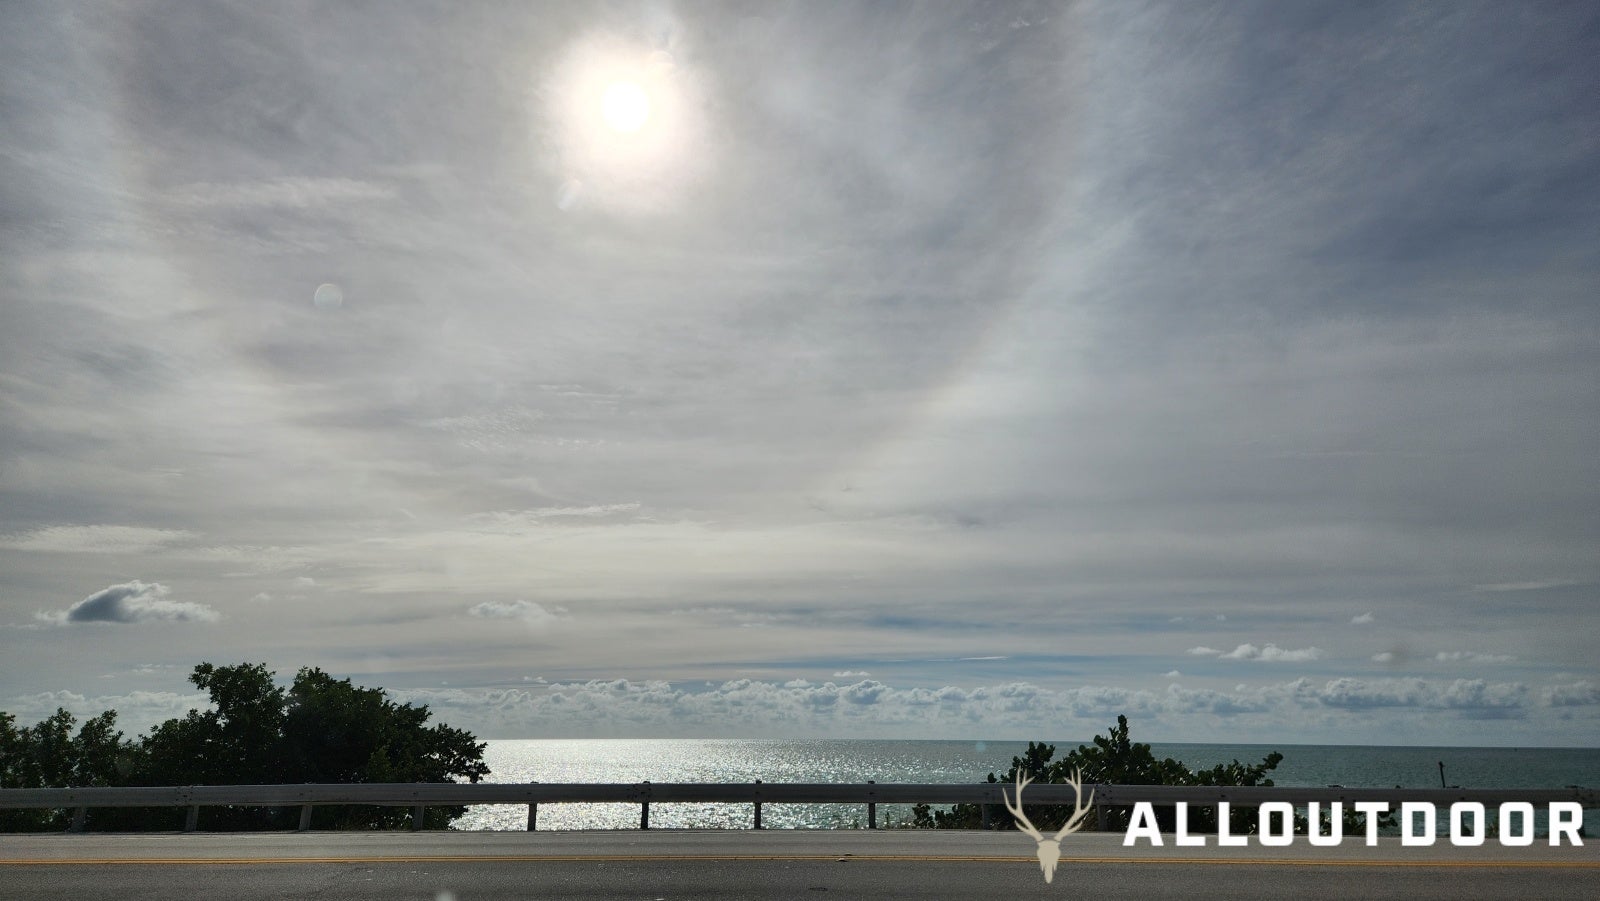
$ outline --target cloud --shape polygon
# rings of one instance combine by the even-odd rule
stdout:
[[[1442,652],[1437,653],[1434,658],[1438,662],[1502,663],[1514,662],[1517,658],[1511,655],[1477,653],[1479,652],[1458,651]]]
[[[96,622],[126,624],[157,622],[215,622],[221,619],[220,613],[205,604],[167,600],[170,589],[160,583],[145,583],[136,581],[110,586],[85,598],[64,611],[37,614],[39,619],[59,624]]]
[[[1350,621],[1352,625],[1364,625],[1373,623],[1375,619],[1374,613],[1370,611],[1353,617]]]
[[[1137,719],[1143,727],[1220,716],[1232,722],[1308,723],[1346,712],[1396,711],[1396,716],[1426,716],[1432,724],[1532,714],[1540,709],[1600,704],[1600,691],[1589,681],[1552,685],[1536,691],[1521,683],[1451,680],[1338,678],[1319,683],[1304,679],[1221,690],[1169,684],[1162,688],[1136,689],[1105,685],[1050,688],[1022,681],[975,686],[899,687],[876,680],[814,683],[800,678],[783,682],[743,679],[687,685],[661,680],[620,679],[557,682],[531,689],[422,689],[399,692],[407,700],[430,704],[446,722],[494,723],[495,734],[540,734],[557,727],[569,734],[625,734],[641,728],[664,734],[703,735],[705,731],[753,731],[801,736],[857,734],[864,728],[884,729],[886,734],[945,735],[980,724],[994,734],[1039,738],[1039,722],[1050,722],[1067,734],[1100,728],[1121,712]]]
[[[1541,693],[1543,701],[1547,706],[1558,707],[1600,705],[1600,685],[1588,680],[1582,680],[1573,682],[1549,686],[1543,689]]]
[[[833,673],[833,677],[838,678],[865,677],[872,675],[870,672],[862,671],[857,671],[844,670]]]
[[[597,520],[637,513],[641,506],[638,502],[596,505],[559,507],[545,507],[522,510],[508,510],[477,514],[469,518],[473,527],[487,531],[516,533],[546,525],[548,520]]]
[[[168,201],[179,207],[200,208],[246,209],[277,208],[299,210],[325,206],[388,200],[394,196],[394,189],[390,186],[343,178],[286,177],[271,180],[227,182],[202,182],[179,186],[167,195]]]
[[[183,716],[189,709],[207,709],[209,699],[205,693],[137,690],[117,695],[102,695],[90,696],[77,692],[62,690],[13,696],[0,699],[0,708],[17,716],[18,726],[29,725],[50,715],[58,708],[65,708],[81,720],[111,709],[117,712],[117,728],[129,735],[137,734],[162,721]]]
[[[519,600],[509,603],[492,601],[480,603],[469,608],[468,612],[471,616],[488,619],[507,619],[520,621],[531,626],[548,626],[566,618],[568,614],[566,608],[559,606],[548,608],[536,602],[525,600]]]
[[[9,4],[0,49],[0,467],[0,621],[23,621],[92,585],[146,573],[229,614],[219,645],[431,685],[439,676],[518,685],[528,666],[521,596],[585,606],[540,653],[540,673],[697,681],[740,673],[781,680],[871,665],[914,708],[1004,718],[1026,698],[947,682],[1033,680],[1074,711],[1118,699],[1166,717],[1185,699],[1225,711],[1278,702],[1229,689],[1220,696],[1149,694],[1177,652],[1196,670],[1270,676],[1348,654],[1356,675],[1491,665],[1431,659],[1438,649],[1518,650],[1524,659],[1485,672],[1538,685],[1555,668],[1593,679],[1600,418],[1594,416],[1599,159],[1579,124],[1593,121],[1594,27],[1583,4],[1509,13],[1487,7],[1340,7],[1321,17],[1255,15],[1248,6],[1097,4],[1015,30],[985,5],[924,4],[900,16],[863,4],[796,4],[748,17],[721,5],[649,3],[546,9],[513,3],[473,17],[354,8],[307,31],[266,4],[196,5],[177,17],[137,3],[112,18],[62,14],[54,4]],[[570,159],[544,92],[578,34],[633,23],[641,5],[679,76],[706,87],[705,186],[662,215],[622,209],[623,186]],[[166,659],[166,628],[53,631],[8,627],[0,691],[69,686],[103,658]],[[1329,632],[1363,598],[1386,607],[1383,637],[1338,647]],[[1016,656],[969,669],[954,660],[989,647]],[[321,283],[346,290],[339,310],[314,306]],[[1195,739],[1203,719],[1162,728],[1163,739]]]
[[[1284,649],[1270,643],[1262,647],[1247,643],[1238,645],[1233,651],[1226,652],[1203,646],[1189,649],[1187,653],[1199,656],[1215,656],[1220,659],[1239,660],[1255,660],[1271,662],[1301,662],[1319,659],[1323,655],[1323,651],[1315,646],[1301,649]]]
[[[1579,584],[1576,580],[1552,579],[1517,582],[1483,584],[1473,586],[1473,591],[1488,593],[1502,593],[1540,591],[1553,588],[1567,587]]]
[[[1385,663],[1389,663],[1394,662],[1396,658],[1396,654],[1391,651],[1384,651],[1372,655],[1371,659],[1376,662]]]
[[[1442,709],[1507,709],[1523,707],[1527,704],[1530,693],[1526,685],[1519,682],[1490,683],[1483,680],[1458,679],[1450,682],[1436,682],[1417,679],[1391,679],[1365,680],[1354,678],[1333,679],[1314,694],[1317,700],[1330,707],[1353,709],[1380,707],[1406,707]]]
[[[0,537],[0,548],[27,551],[67,553],[128,554],[148,554],[170,546],[197,538],[196,534],[187,530],[115,525],[84,525],[80,526],[52,526]]]

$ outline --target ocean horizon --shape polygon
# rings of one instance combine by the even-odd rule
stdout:
[[[485,781],[499,783],[530,782],[792,782],[967,783],[984,781],[991,771],[1002,776],[1028,741],[877,739],[674,739],[566,739],[488,740],[484,758],[492,770]],[[1318,745],[1150,742],[1157,758],[1173,757],[1195,770],[1235,760],[1254,764],[1275,750],[1285,756],[1269,777],[1280,786],[1439,787],[1441,761],[1447,786],[1539,788],[1600,785],[1600,748]],[[748,804],[656,803],[651,806],[652,828],[749,829],[752,812]],[[635,804],[541,804],[540,829],[632,829],[639,823]],[[762,814],[768,828],[860,828],[866,824],[862,805],[814,804],[767,804]],[[526,811],[519,805],[472,806],[453,828],[475,830],[522,830]],[[892,827],[910,818],[908,805],[879,805],[879,824]],[[1085,741],[1054,741],[1058,760]],[[1590,835],[1600,824],[1600,810],[1584,813]]]

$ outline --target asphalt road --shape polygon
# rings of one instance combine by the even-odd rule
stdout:
[[[1030,842],[1018,833],[924,832],[674,832],[500,833],[0,836],[0,898],[147,899],[419,899],[423,901],[480,901],[484,899],[871,899],[1092,898],[1341,899],[1593,899],[1600,896],[1600,856],[1595,848],[1403,848],[1391,841],[1372,849],[1352,842],[1333,850],[1297,845],[1282,849],[1125,849],[1116,835],[1070,836],[1052,885],[1044,882]]]

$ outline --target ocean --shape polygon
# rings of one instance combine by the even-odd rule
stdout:
[[[753,782],[980,782],[992,771],[1001,776],[1028,745],[1025,741],[859,740],[621,739],[617,740],[490,740],[485,753],[490,782]],[[1254,764],[1276,749],[1285,757],[1271,776],[1276,784],[1290,786],[1439,787],[1441,761],[1448,785],[1467,787],[1552,787],[1600,785],[1600,749],[1416,747],[1151,743],[1156,757],[1173,757],[1196,769],[1235,760]],[[651,805],[651,828],[743,829],[751,827],[751,805],[659,803]],[[637,827],[639,812],[634,804],[541,804],[539,829],[628,829]],[[769,828],[858,828],[866,825],[863,805],[768,805],[763,808],[763,825]],[[525,807],[505,805],[474,806],[452,825],[467,830],[520,830],[525,828]],[[879,805],[879,825],[891,827],[911,816],[907,805]],[[1585,822],[1588,835],[1600,833],[1600,811],[1588,810]],[[1082,742],[1056,742],[1057,760]]]

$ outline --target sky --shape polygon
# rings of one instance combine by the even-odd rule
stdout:
[[[184,678],[196,663],[265,662],[286,679],[306,665],[387,690],[485,738],[732,736],[1086,740],[1126,713],[1137,740],[1600,747],[1600,6],[1593,4],[617,3],[5,3],[0,20],[0,705],[29,723],[62,706],[84,716],[114,707],[129,736],[205,702]]]

